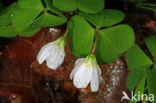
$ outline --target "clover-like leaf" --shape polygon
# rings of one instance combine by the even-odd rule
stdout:
[[[13,37],[17,35],[17,34],[14,30],[12,25],[8,25],[10,26],[1,27],[0,30],[0,37]]]
[[[119,56],[121,54],[128,50],[132,45],[134,42],[134,33],[133,29],[130,26],[123,24],[120,25],[104,29],[99,31],[98,34],[98,40],[97,44],[96,55],[97,59],[100,64],[105,63],[105,62],[110,63],[116,60]]]
[[[126,58],[128,65],[128,66],[130,69],[130,70],[140,67],[145,66],[149,65],[148,66],[152,65],[152,61],[151,60],[139,47],[140,46],[134,45],[132,46],[134,47],[132,47],[128,50],[126,54]]]
[[[146,72],[147,78],[148,88],[150,93],[156,95],[156,81],[155,83],[156,79],[156,67],[153,67],[151,71],[149,68]]]
[[[148,47],[148,48],[150,51],[155,60],[156,60],[156,35],[151,36],[146,38],[146,43]]]
[[[130,71],[130,72],[127,77],[126,83],[127,87],[130,91],[133,91],[137,85],[136,85],[144,75],[145,67],[144,66],[142,67],[134,68],[134,70]]]
[[[135,95],[136,95],[136,98],[138,100],[140,99],[139,96],[140,94],[144,94],[144,90],[145,90],[145,82],[146,82],[146,79],[145,76],[144,76],[138,80],[138,82],[135,81],[139,78],[136,78],[136,80],[135,79],[134,77],[135,77],[135,74],[132,74],[132,75],[130,73],[131,77],[129,77],[130,78],[130,80],[127,79],[127,82],[131,82],[131,84],[129,84],[127,87],[131,85],[134,86],[133,89],[127,88],[132,91],[134,90],[134,87],[137,87],[135,88]],[[137,103],[137,101],[131,100],[129,103]],[[131,81],[131,78],[133,78],[134,82],[133,81]],[[134,77],[133,76],[134,76]],[[135,83],[134,83],[135,82]],[[137,85],[136,84],[137,84]]]
[[[27,28],[23,31],[20,33],[19,34],[20,36],[25,37],[30,37],[34,35],[35,34],[40,31],[41,28],[39,27],[34,29],[30,29],[30,27]]]
[[[0,16],[0,27],[2,27],[6,26],[11,23],[10,20],[11,19],[7,16]]]
[[[94,30],[87,21],[85,21],[82,17],[78,16],[73,16],[70,22],[72,22],[69,24],[73,24],[71,26],[73,27],[69,27],[69,31],[68,34],[70,41],[70,48],[73,54],[77,57],[81,57],[86,55],[90,53],[92,46],[94,38]]]
[[[54,26],[60,25],[66,22],[66,18],[58,16],[50,15],[52,14],[45,13],[45,14],[41,16],[42,21],[41,25],[45,27]]]
[[[20,32],[21,32],[26,28],[33,23],[33,20],[37,17],[40,12],[40,10],[34,9],[36,10],[28,9],[19,9],[15,11],[12,17],[12,23],[14,26],[15,31],[19,33]]]
[[[120,22],[125,18],[125,14],[122,12],[118,10],[112,9],[105,9],[101,12],[96,14],[89,14],[82,12],[79,13],[79,14],[90,22],[94,25],[97,27],[95,28],[108,27],[106,26],[111,26]]]
[[[34,10],[32,9],[37,9],[42,10],[43,8],[43,6],[41,0],[18,0],[18,7],[21,8],[27,9],[26,8],[31,9]]]
[[[10,6],[5,9],[1,11],[0,18],[0,36],[3,37],[13,37],[17,35],[17,34],[14,30],[13,25],[11,23],[11,16],[13,12],[17,9],[17,3],[12,3]]]
[[[103,10],[104,6],[105,0],[53,0],[53,3],[54,7],[55,7],[60,10],[67,12],[72,11],[76,11],[74,10],[78,9],[84,12],[89,13],[97,13]]]
[[[142,94],[143,94],[145,89],[145,85],[146,79],[144,75],[139,82],[136,88],[135,93],[137,94],[139,91],[141,95]]]
[[[45,2],[46,6],[47,6],[45,11],[43,12],[43,16],[42,14],[39,18],[41,22],[41,26],[47,27],[52,26],[57,26],[65,23],[66,21],[66,17],[59,11],[53,7],[51,1],[49,0],[45,0]]]
[[[105,1],[104,3],[105,0],[78,0],[79,4],[79,9],[84,12],[89,13],[97,13],[103,10],[104,9],[104,5]]]
[[[155,4],[149,3],[139,3],[141,4],[136,4],[137,7],[148,10],[152,10],[152,11],[156,12],[156,8]]]
[[[66,12],[75,11],[77,8],[78,10],[78,5],[76,0],[53,0],[53,6],[58,9]]]
[[[11,16],[13,12],[17,9],[17,3],[15,2],[16,3],[12,3],[10,6],[3,10],[2,11],[0,14],[0,27],[9,26],[7,25],[11,24]]]
[[[17,9],[17,3],[15,2],[11,4],[11,5],[4,9],[0,12],[0,16],[6,16],[4,17],[9,18],[12,13]]]
[[[136,45],[134,45],[128,50],[126,54],[126,58],[130,72],[127,78],[127,85],[128,89],[132,91],[133,90],[134,90],[137,84],[140,80],[141,78],[145,76],[145,72],[147,68],[148,69],[152,63],[151,59],[140,49],[142,48],[139,48],[139,46],[135,44]]]
[[[144,2],[149,0],[123,0],[124,2],[135,3],[139,3]]]
[[[41,28],[41,21],[39,19],[35,19],[37,20],[33,21],[33,23],[26,28],[21,32],[18,34],[23,37],[28,37],[32,36],[38,32]]]

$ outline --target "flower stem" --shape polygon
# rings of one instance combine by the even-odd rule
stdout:
[[[98,30],[100,29],[96,28],[95,30],[95,39],[92,49],[91,53],[94,54],[96,50],[97,42],[97,41]]]
[[[68,33],[68,29],[66,29],[64,36],[65,37],[66,37]]]
[[[65,37],[66,37],[68,33],[69,26],[68,22],[67,24],[66,30],[64,36]]]

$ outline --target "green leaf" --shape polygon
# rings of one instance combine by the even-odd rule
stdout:
[[[138,80],[141,80],[137,82],[137,86],[135,90],[136,99],[139,100],[141,98],[138,98],[140,94],[144,94],[144,91],[145,87],[144,89],[145,83],[145,76],[140,79]],[[137,103],[139,102],[132,100],[134,101],[130,101],[129,103]],[[132,74],[131,79],[132,77],[135,81],[135,79]],[[132,85],[135,85],[133,83],[132,81]],[[134,90],[134,86],[133,89],[130,91]],[[135,74],[134,75],[135,77]],[[128,82],[128,81],[127,80],[127,82]]]
[[[147,69],[146,73],[147,77],[147,80],[149,92],[150,94],[154,94],[155,97],[156,93],[156,81],[155,83],[156,79],[156,67],[153,67],[152,70],[148,69]],[[155,103],[155,102],[156,101],[152,102]]]
[[[131,70],[135,68],[136,68],[148,65],[149,67],[152,63],[152,62],[150,58],[139,48],[140,47],[136,45],[132,45],[134,46],[128,50],[126,55],[126,59],[128,64],[128,66],[130,69]]]
[[[125,18],[125,14],[122,12],[118,10],[112,9],[105,9],[101,12],[96,14],[89,14],[81,12],[79,14],[90,22],[98,28],[104,27],[111,26],[120,22]]]
[[[146,38],[146,43],[151,53],[155,60],[156,60],[156,35],[151,36]]]
[[[84,12],[89,13],[97,13],[103,10],[104,6],[104,1],[106,0],[53,0],[53,3],[54,7],[55,7],[60,10],[67,12],[72,11],[76,11],[74,10],[79,9]]]
[[[3,27],[7,26],[7,25],[11,24],[11,15],[17,8],[17,3],[12,3],[12,4],[1,12],[0,17],[0,28]]]
[[[53,0],[53,6],[58,9],[63,11],[67,12],[76,11],[74,10],[78,9],[78,5],[76,0]]]
[[[15,2],[11,4],[11,5],[4,9],[0,12],[0,16],[5,16],[10,17],[10,16],[17,8],[17,3]]]
[[[138,100],[141,98],[138,98],[140,94],[144,94],[144,91],[145,87],[144,89],[145,83],[145,77],[142,77],[140,81],[139,81],[137,86],[135,90],[135,95],[137,95],[136,98]],[[133,100],[133,101],[128,102],[130,103],[139,103],[137,101]],[[132,85],[133,85],[133,84],[132,83]]]
[[[148,6],[140,4],[135,5],[140,8],[148,10],[152,10],[152,11],[156,12],[156,6]]]
[[[37,28],[30,30],[29,31],[30,28],[24,30],[23,32],[19,33],[20,36],[25,37],[30,37],[34,35],[35,34],[40,31],[41,28],[37,27],[39,28]]]
[[[41,26],[49,27],[50,26],[56,26],[61,25],[65,23],[67,19],[66,18],[62,13],[62,12],[59,11],[53,7],[51,1],[49,0],[45,0],[45,2],[47,6],[47,10],[43,12],[45,13],[40,17],[41,21]]]
[[[123,0],[121,1],[132,3],[139,3],[144,2],[149,0]]]
[[[21,32],[18,34],[23,37],[28,37],[32,36],[38,32],[39,32],[39,31],[41,28],[40,24],[41,25],[40,23],[42,23],[38,20],[40,19],[35,20],[30,26],[29,26]]]
[[[6,26],[11,23],[10,20],[10,18],[4,16],[0,16],[0,28]]]
[[[69,31],[68,34],[70,41],[70,48],[72,52],[76,57],[80,57],[88,55],[90,52],[92,47],[94,36],[94,29],[89,25],[87,21],[85,21],[82,17],[78,16],[73,16],[70,22],[72,22],[69,24],[72,24],[72,27],[69,27]]]
[[[127,87],[130,91],[133,91],[135,88],[140,79],[144,76],[144,73],[145,67],[137,67],[139,68],[135,68],[131,71],[130,72],[127,77],[126,83]]]
[[[19,33],[23,31],[25,29],[30,25],[32,24],[34,19],[37,17],[40,12],[40,10],[25,9],[19,9],[15,11],[12,17],[12,22],[14,26],[15,31]]]
[[[79,9],[84,12],[89,13],[97,13],[103,10],[104,9],[104,5],[105,1],[104,3],[105,0],[77,0],[79,4],[77,5],[79,5]]]
[[[119,25],[112,27],[101,30],[97,33],[99,33],[98,36],[98,40],[96,52],[96,56],[99,64],[100,63],[101,64],[106,62],[109,63],[110,63],[116,60],[119,56],[121,54],[128,50],[132,45],[134,42],[134,33],[133,29],[129,26],[124,24],[120,24],[122,25]]]
[[[56,26],[63,24],[66,22],[66,18],[64,17],[59,16],[55,16],[51,14],[47,13],[45,13],[39,18],[42,19],[41,25],[45,27]]]
[[[51,14],[52,12],[54,16],[54,14],[62,17],[66,17],[62,14],[62,12],[57,9],[53,7],[52,2],[51,0],[45,0],[45,2],[47,6],[47,10],[51,11]]]
[[[145,87],[144,89],[145,85],[146,79],[144,75],[139,82],[136,88],[135,93],[135,94],[139,94],[137,93],[140,92],[140,94],[144,94]]]
[[[2,11],[0,17],[0,37],[13,37],[17,35],[18,34],[14,31],[13,26],[11,23],[10,17],[11,19],[11,15],[17,8],[17,3],[12,3],[10,6],[3,10]]]
[[[43,6],[41,0],[18,0],[18,7],[21,8],[27,9],[25,8],[32,9],[37,9],[42,10],[43,8]]]
[[[14,30],[12,25],[4,27],[2,27],[0,29],[0,37],[13,37],[17,35],[17,34]]]

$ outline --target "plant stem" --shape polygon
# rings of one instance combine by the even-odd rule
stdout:
[[[64,35],[65,38],[67,36],[68,32],[67,28]]]
[[[68,25],[70,24],[67,23],[66,31],[65,32],[64,37],[66,37],[68,33],[69,26]]]
[[[95,30],[95,39],[92,49],[91,53],[94,54],[96,50],[97,42],[97,41],[98,30],[100,29],[96,28]]]

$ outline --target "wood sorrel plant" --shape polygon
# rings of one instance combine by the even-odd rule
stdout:
[[[148,98],[151,94],[155,96],[156,96],[156,60],[156,35],[151,35],[153,36],[150,36],[145,39],[145,43],[146,47],[147,48],[146,53],[136,44],[133,45],[126,53],[126,58],[128,66],[130,70],[130,73],[128,74],[127,81],[127,87],[130,91],[134,91],[134,93],[138,95],[137,93],[148,95]],[[148,2],[148,0],[122,0],[130,3],[134,3],[136,7],[143,9],[150,10],[151,10],[154,12],[156,12],[156,4]],[[148,101],[144,100],[147,98],[144,98],[143,102],[147,103],[146,102]],[[137,103],[137,101],[130,101],[133,103]],[[151,102],[154,103],[156,103],[156,100],[155,100]],[[149,100],[148,103],[151,103]]]
[[[18,0],[18,2],[13,3],[8,7],[0,11],[0,37],[14,37],[18,35],[24,37],[28,37],[32,36],[36,33],[43,27],[59,26],[65,24],[67,25],[67,29],[64,37],[68,36],[70,43],[70,50],[78,59],[73,70],[71,74],[71,79],[75,78],[74,79],[74,85],[79,88],[85,88],[90,82],[92,91],[98,91],[101,73],[100,69],[98,65],[101,64],[111,63],[115,61],[121,54],[126,52],[127,56],[127,60],[130,71],[127,82],[127,86],[130,90],[134,90],[134,89],[144,92],[146,88],[142,89],[145,84],[146,80],[148,81],[146,85],[151,93],[156,93],[155,85],[152,81],[154,80],[155,68],[155,63],[150,60],[137,45],[134,45],[134,31],[129,25],[125,24],[119,24],[125,17],[124,13],[118,10],[112,9],[104,9],[105,4],[105,0]],[[156,53],[156,49],[154,45],[156,45],[156,36],[147,39],[147,44],[154,58]],[[65,53],[63,54],[63,58],[59,64],[55,64],[53,60],[48,59],[48,54],[46,58],[49,67],[56,70],[63,61]],[[79,12],[68,19],[62,14],[77,11]],[[152,71],[148,67],[153,64]],[[51,63],[54,64],[52,67]],[[136,86],[139,88],[137,89]]]

